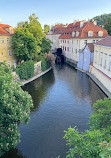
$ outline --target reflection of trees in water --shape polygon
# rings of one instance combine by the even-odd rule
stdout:
[[[1,158],[25,158],[27,157],[23,156],[21,152],[17,149],[13,149],[9,151],[4,154]]]
[[[40,103],[44,100],[48,93],[49,88],[52,86],[55,80],[53,70],[50,71],[46,74],[34,81],[30,83],[25,85],[23,88],[23,90],[24,90],[29,92],[33,99],[34,105],[34,109],[33,107],[32,111],[37,110],[38,110]]]

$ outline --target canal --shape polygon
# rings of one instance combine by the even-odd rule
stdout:
[[[24,124],[19,127],[21,135],[21,142],[15,149],[11,150],[4,155],[4,158],[55,158],[60,155],[62,158],[66,158],[66,152],[68,151],[68,147],[66,147],[66,143],[63,138],[64,134],[64,130],[66,130],[70,125],[71,127],[78,126],[79,131],[83,131],[89,128],[88,125],[89,118],[93,110],[92,105],[96,100],[105,98],[106,96],[89,77],[85,74],[65,64],[63,65],[55,65],[54,70],[52,70],[43,76],[36,80],[24,86],[23,89],[24,91],[28,91],[31,95],[33,99],[34,105],[33,109],[31,110],[30,121],[28,126]]]

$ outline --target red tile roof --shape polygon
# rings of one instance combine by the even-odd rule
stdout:
[[[111,47],[111,36],[107,36],[107,37],[97,42],[96,45],[100,45],[104,46]]]
[[[0,24],[0,35],[12,35],[12,34],[8,32],[7,28],[10,28],[12,26],[5,24]],[[13,32],[14,34],[14,30],[13,28]]]
[[[74,38],[103,38],[107,36],[108,36],[108,34],[106,30],[99,26],[95,25],[92,23],[88,21],[89,22],[84,22],[83,26],[80,28],[80,20],[78,23],[77,21],[74,25],[73,23],[68,25],[68,27],[63,32],[59,38],[64,39]],[[73,38],[72,36],[72,32],[79,32],[79,33],[78,37],[76,37],[75,34]],[[93,32],[93,36],[92,37],[88,37],[88,31],[92,31]],[[103,36],[101,37],[98,36],[98,32],[100,31],[103,31]]]

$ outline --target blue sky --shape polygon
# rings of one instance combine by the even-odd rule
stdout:
[[[51,25],[57,23],[69,23],[73,22],[74,18],[75,20],[79,19],[81,20],[91,18],[97,15],[100,15],[104,13],[111,13],[111,0],[54,0],[56,1],[50,0],[1,0],[0,5],[0,17],[2,21],[2,23],[12,25],[14,28],[18,22],[28,20],[29,15],[33,14],[31,13],[36,13],[36,14],[39,18],[39,20],[42,25],[47,24]]]

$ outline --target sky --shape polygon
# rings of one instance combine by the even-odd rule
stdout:
[[[52,0],[0,0],[0,17],[3,24],[8,24],[14,27],[16,26],[18,22],[24,21],[28,20],[28,17],[33,13],[37,13],[35,14],[39,17],[39,21],[41,24],[43,28],[44,24],[52,25],[56,23],[62,23],[66,24],[67,23],[71,23],[75,20],[87,20],[94,17],[95,16],[100,15],[106,13],[111,13],[111,0],[54,0],[56,1]]]

